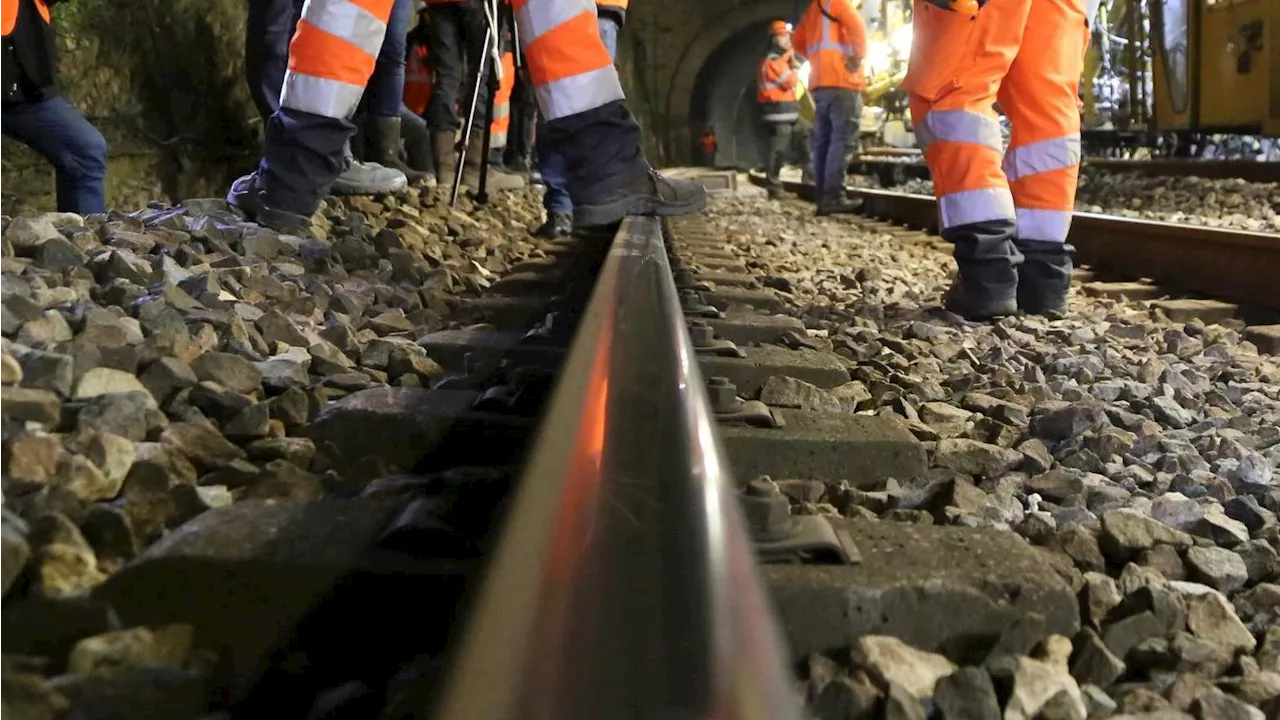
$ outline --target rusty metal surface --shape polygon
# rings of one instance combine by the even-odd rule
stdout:
[[[1084,161],[1085,167],[1119,173],[1132,172],[1154,177],[1197,177],[1209,179],[1229,179],[1236,178],[1252,182],[1280,182],[1280,162],[1208,161],[1173,159],[1132,160],[1104,158],[1089,158]],[[877,177],[885,187],[903,183],[907,179],[930,179],[929,169],[921,162],[907,162],[877,159],[874,153],[869,151],[850,163],[849,172]],[[910,155],[894,155],[898,157],[910,157]]]
[[[1235,303],[1280,310],[1280,235],[1127,218],[1076,212],[1068,241],[1077,248],[1077,262],[1133,279],[1146,279],[1188,292],[1204,294]],[[936,202],[932,197],[879,190],[849,188],[850,195],[864,199],[861,214],[931,232],[938,231]],[[805,196],[812,189],[799,183],[785,183],[786,190]],[[762,184],[764,179],[752,174],[752,183]]]
[[[1084,161],[1085,166],[1113,172],[1134,172],[1149,176],[1188,177],[1192,176],[1210,179],[1226,179],[1237,178],[1252,182],[1280,182],[1280,162],[1201,161],[1168,159],[1134,160],[1091,158]]]

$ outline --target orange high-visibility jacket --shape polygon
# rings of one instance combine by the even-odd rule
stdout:
[[[778,53],[775,49],[765,56],[760,63],[757,81],[757,101],[762,104],[794,102],[798,101],[798,74],[792,67],[793,52]]]
[[[0,34],[7,36],[11,34],[15,28],[19,10],[20,0],[1,0],[0,6]],[[51,22],[51,14],[44,0],[34,0],[35,7],[45,23]]]
[[[625,11],[628,7],[628,0],[595,0],[597,6],[600,7],[616,8]]]
[[[718,145],[715,133],[711,131],[704,131],[700,138],[700,143],[704,152],[709,153],[714,153]]]
[[[359,6],[349,3],[306,3],[290,44],[288,67],[281,95],[281,106],[330,118],[348,118],[352,116],[372,73],[386,33],[386,26],[394,0],[362,0]],[[352,22],[352,13],[358,11],[362,22]]]
[[[520,27],[531,29],[520,37],[533,87],[543,118],[549,122],[625,99],[613,60],[600,37],[596,9],[592,0],[557,0],[553,2],[526,0],[512,0]]]
[[[429,61],[429,50],[425,43],[412,43],[407,54],[405,69],[405,77],[403,97],[404,104],[416,114],[423,115],[429,103],[434,83],[434,72]]]
[[[501,60],[502,66],[502,77],[494,98],[493,115],[490,127],[491,146],[497,148],[506,147],[510,121],[510,104],[515,82],[515,75],[514,56],[511,51],[503,53]]]
[[[793,34],[793,47],[811,64],[807,88],[842,88],[861,90],[866,89],[867,81],[860,62],[866,55],[866,27],[850,0],[812,0]]]

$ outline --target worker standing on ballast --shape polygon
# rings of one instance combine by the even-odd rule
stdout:
[[[913,124],[933,179],[942,236],[953,244],[959,273],[947,296],[947,308],[969,319],[980,320],[1023,312],[1058,316],[1065,309],[1072,271],[1071,247],[1065,243],[1071,222],[1080,160],[1080,123],[1077,92],[1089,36],[1088,24],[1099,0],[915,0],[913,47],[903,89],[908,92]],[[998,102],[1013,124],[1009,150],[1002,152],[1002,134],[993,105]]]
[[[565,159],[566,185],[574,205],[575,223],[582,227],[609,226],[629,215],[673,216],[697,212],[705,207],[706,190],[697,182],[663,177],[650,166],[640,149],[641,130],[626,105],[616,70],[597,28],[595,7],[591,0],[514,0],[521,36],[540,109],[546,122],[548,148]],[[310,218],[342,169],[342,148],[356,130],[350,120],[368,81],[391,14],[393,0],[363,0],[359,6],[344,2],[306,2],[289,48],[288,69],[279,108],[267,121],[263,156],[256,171],[234,182],[226,200],[261,224],[282,233],[309,234]]]
[[[546,216],[545,222],[533,232],[537,236],[550,239],[570,235],[574,228],[574,205],[567,184],[565,160],[548,145],[549,137],[542,127],[536,133],[536,150],[539,173],[546,188],[543,199]],[[616,62],[618,41],[621,28],[625,22],[628,0],[594,0],[596,11],[595,26],[601,41],[608,53],[611,67]],[[538,84],[530,72],[532,83]]]
[[[845,198],[844,183],[846,168],[844,160],[853,120],[861,115],[862,93],[867,84],[861,62],[866,56],[866,26],[850,0],[811,0],[792,36],[794,48],[811,64],[807,85],[816,107],[812,140],[815,192],[818,215],[851,211],[856,208]]]
[[[800,61],[792,50],[792,29],[789,23],[775,20],[770,27],[770,46],[759,67],[757,79],[757,101],[761,108],[761,117],[768,127],[770,138],[766,163],[767,191],[770,198],[775,199],[782,195],[782,184],[780,174],[790,143],[792,128],[799,117],[798,93]]]

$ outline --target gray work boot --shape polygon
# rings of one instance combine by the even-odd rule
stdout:
[[[474,190],[478,189],[479,179],[479,173],[482,161],[487,160],[483,156],[483,135],[477,131],[473,131],[471,139],[467,149],[463,174],[463,185]],[[522,188],[527,185],[525,179],[519,175],[507,171],[489,164],[486,175],[486,191],[491,192],[511,190]]]
[[[1013,220],[994,220],[951,228],[942,232],[943,237],[955,246],[954,254],[959,272],[946,297],[945,304],[947,309],[971,321],[978,321],[1018,314],[1018,267],[1023,258],[1013,243],[1015,224]]]
[[[346,168],[333,183],[330,192],[336,195],[368,195],[392,193],[405,188],[408,182],[406,176],[398,170],[370,162],[361,162],[348,155],[346,159]]]
[[[272,208],[266,205],[260,181],[256,171],[234,181],[226,197],[227,203],[240,210],[252,221],[283,234],[302,236],[310,235],[311,222],[310,217],[299,214]]]
[[[1072,277],[1074,247],[1063,242],[1028,240],[1016,240],[1015,245],[1025,259],[1018,269],[1017,305],[1022,312],[1057,318],[1064,316]]]
[[[377,117],[372,120],[369,134],[370,140],[368,144],[373,160],[381,166],[397,170],[405,176],[408,183],[415,184],[425,181],[427,174],[413,169],[400,160],[401,118],[397,117]]]
[[[630,181],[615,189],[601,192],[594,189],[574,196],[574,228],[584,228],[608,226],[620,222],[625,216],[677,216],[700,212],[706,205],[706,190],[699,182],[665,177],[649,166],[643,174],[638,174]]]

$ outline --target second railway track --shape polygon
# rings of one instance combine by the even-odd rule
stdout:
[[[1068,241],[1077,248],[1077,261],[1104,277],[1148,282],[1166,287],[1169,292],[1198,293],[1239,305],[1246,315],[1261,309],[1265,318],[1280,310],[1280,235],[1125,218],[1076,211]],[[938,227],[937,204],[930,196],[883,190],[848,188],[850,195],[863,200],[860,215],[935,235]],[[811,186],[787,182],[787,189],[807,198],[811,193]],[[1127,289],[1135,297],[1153,290],[1134,286]],[[763,184],[763,177],[752,174],[752,182]],[[1116,286],[1117,294],[1127,288]]]

